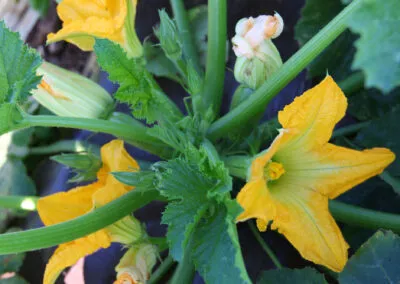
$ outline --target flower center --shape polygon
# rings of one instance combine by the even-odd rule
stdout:
[[[264,171],[265,179],[266,177],[267,181],[271,181],[279,179],[285,172],[285,170],[282,164],[280,163],[275,162],[271,161],[265,166]]]

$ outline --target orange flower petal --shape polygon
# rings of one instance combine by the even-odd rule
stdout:
[[[76,263],[80,259],[85,256],[89,255],[95,252],[101,248],[106,248],[110,246],[111,242],[110,238],[104,229],[83,238],[78,239],[68,243],[62,244],[57,248],[47,264],[44,277],[43,284],[51,284],[55,282],[62,271],[66,268]]]

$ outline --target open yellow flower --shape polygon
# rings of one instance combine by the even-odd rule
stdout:
[[[37,206],[40,217],[44,224],[47,226],[66,221],[80,216],[96,208],[104,205],[134,189],[117,181],[110,173],[116,171],[128,171],[133,169],[138,171],[139,167],[137,163],[126,151],[121,140],[115,140],[105,145],[101,149],[101,154],[103,165],[97,175],[98,181],[89,185],[78,187],[67,192],[57,193],[40,199]],[[43,283],[47,284],[54,283],[61,272],[67,267],[72,265],[80,259],[85,256],[93,253],[101,248],[108,248],[113,241],[124,242],[116,229],[111,227],[102,229],[94,233],[67,243],[62,244],[57,248],[47,264]],[[125,228],[130,228],[130,232],[133,242],[136,238],[140,238],[143,231],[140,223],[130,215],[117,222],[123,222]]]
[[[62,29],[54,34],[52,33],[48,35],[47,43],[65,40],[74,44],[86,52],[94,49],[95,38],[105,38],[120,44],[127,52],[129,56],[134,57],[142,56],[142,46],[136,34],[134,22],[135,20],[137,0],[64,0],[57,6],[57,12],[63,23]]]
[[[395,158],[394,154],[388,149],[380,148],[358,151],[341,147],[328,143],[335,125],[344,116],[347,106],[347,100],[343,93],[331,77],[327,76],[320,84],[297,98],[289,105],[279,112],[278,118],[283,128],[268,149],[260,154],[253,160],[249,173],[248,181],[237,196],[238,201],[245,211],[238,216],[238,221],[244,221],[253,218],[257,218],[257,225],[260,231],[265,231],[269,222],[272,221],[272,229],[276,229],[286,237],[305,259],[326,266],[334,271],[341,271],[346,263],[348,246],[328,209],[328,199],[333,199],[365,180],[382,172]]]

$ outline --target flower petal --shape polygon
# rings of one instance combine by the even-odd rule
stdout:
[[[276,229],[286,237],[305,259],[309,260],[315,263],[323,265],[335,271],[341,271],[347,262],[347,252],[348,246],[343,237],[340,230],[335,222],[328,209],[328,198],[316,192],[301,188],[294,184],[280,182],[275,185],[271,185],[271,194],[273,203],[275,207],[272,225],[272,229]]]
[[[97,176],[102,185],[97,192],[92,196],[96,206],[101,206],[114,200],[130,191],[133,187],[125,185],[120,182],[112,176],[111,172],[126,171],[132,171],[139,170],[139,165],[127,152],[124,147],[124,142],[121,140],[113,140],[101,148],[101,155],[103,163],[103,167],[99,171]]]
[[[70,266],[74,264],[83,257],[93,253],[102,248],[106,248],[110,246],[111,242],[110,238],[104,229],[83,238],[78,239],[68,243],[62,244],[57,248],[47,264],[44,277],[43,284],[50,284],[55,283],[59,275],[65,268]]]
[[[37,207],[40,217],[44,224],[47,226],[63,222],[78,217],[90,211],[93,207],[92,195],[99,189],[100,183],[94,183],[89,185],[75,188],[67,192],[62,192],[50,195],[39,199]]]
[[[355,186],[372,177],[381,173],[388,165],[394,161],[395,156],[390,150],[383,148],[377,148],[361,151],[354,150],[334,145],[329,143],[311,152],[296,156],[286,157],[283,159],[287,172],[287,178],[291,178],[296,184],[311,188],[327,196],[332,199],[336,197]]]
[[[124,44],[124,39],[123,30],[125,21],[127,14],[127,7],[126,0],[103,1],[87,0],[64,0],[58,5],[57,10],[58,14],[63,22],[63,27],[55,34],[48,34],[48,43],[54,42],[62,40],[66,40],[78,46],[83,50],[87,51],[92,50],[96,38],[106,38],[119,43]]]
[[[287,141],[286,145],[281,147],[280,151],[292,152],[293,153],[299,150],[308,150],[314,147],[323,145],[329,141],[336,123],[344,116],[347,106],[347,100],[343,93],[337,84],[333,81],[332,77],[327,76],[322,82],[295,99],[292,103],[284,108],[284,110],[279,112],[278,117],[279,121],[285,129],[291,132],[293,136]]]

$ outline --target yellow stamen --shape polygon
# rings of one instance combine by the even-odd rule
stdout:
[[[265,167],[265,171],[264,169],[265,176],[268,181],[272,180],[276,180],[280,178],[285,172],[285,170],[282,164],[280,163],[275,162],[271,162]]]
[[[39,87],[43,88],[46,92],[55,98],[66,100],[70,101],[70,99],[61,94],[56,93],[48,83],[44,80],[42,80],[39,86]]]

